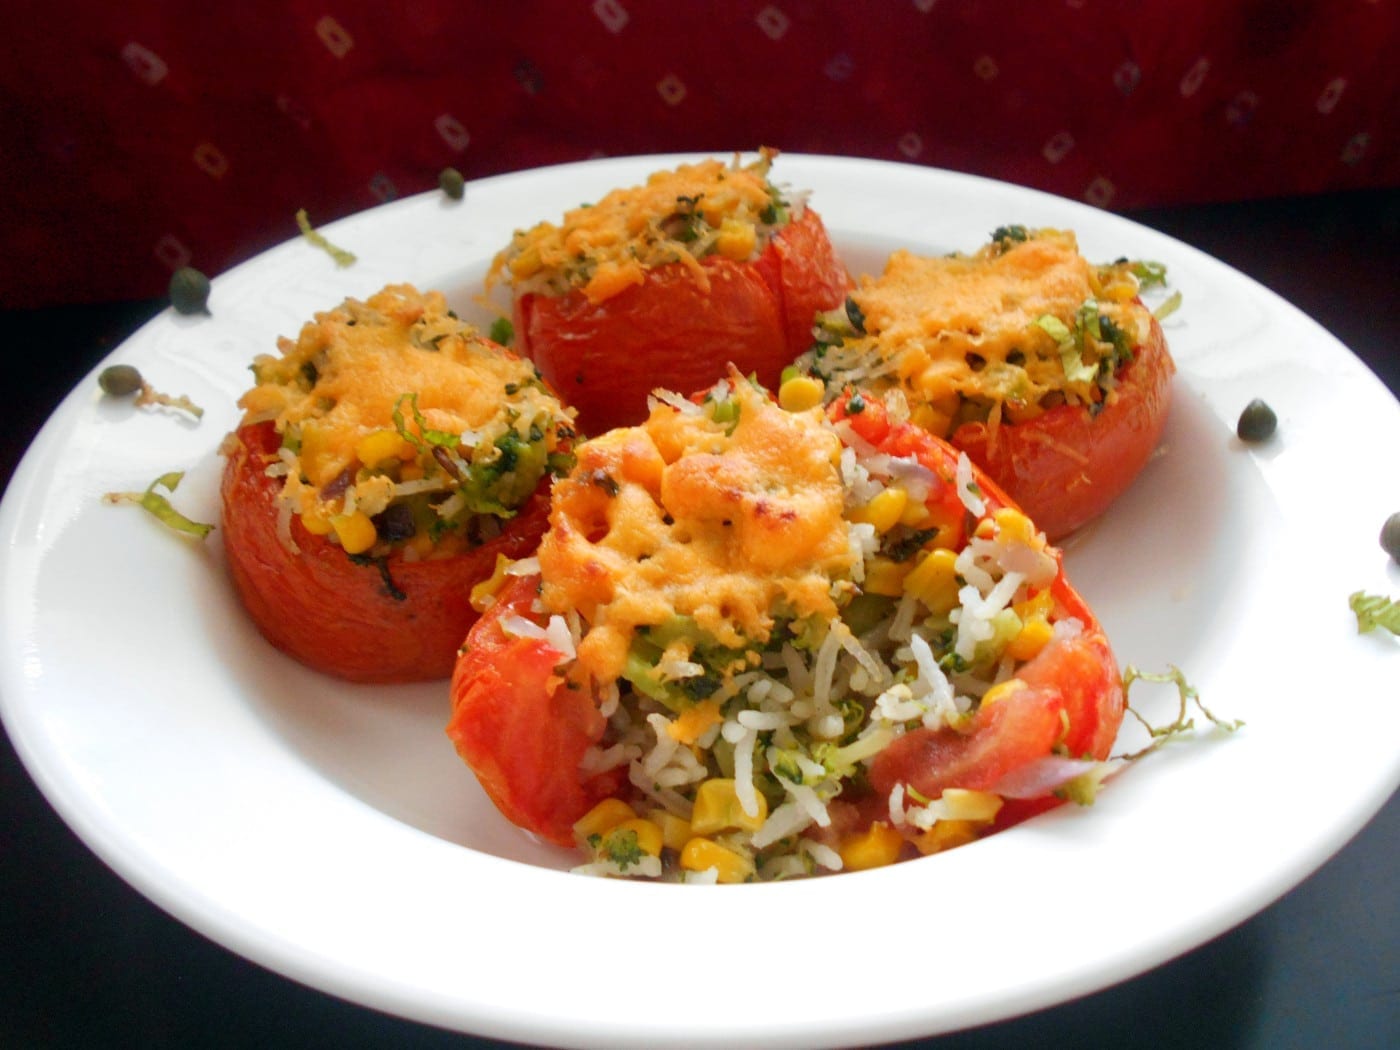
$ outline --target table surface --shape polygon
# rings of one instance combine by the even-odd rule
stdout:
[[[432,1047],[499,1046],[384,1015],[299,985],[229,952],[166,915],[110,871],[62,823],[26,774],[7,738],[0,736],[0,1045],[16,1047],[359,1046]],[[1184,956],[1099,993],[1028,1016],[911,1045],[935,1050],[1008,1046],[1285,1047],[1379,1048],[1400,1045],[1400,898],[1393,882],[1400,854],[1400,801],[1393,797],[1369,825],[1318,872],[1257,916]],[[1139,211],[1128,216],[1202,249],[1265,284],[1319,321],[1369,365],[1393,391],[1400,391],[1400,264],[1400,191],[1369,192]],[[12,388],[21,392],[18,419],[0,435],[0,483],[6,483],[29,441],[60,398],[110,350],[165,304],[139,301],[20,312],[2,310]]]

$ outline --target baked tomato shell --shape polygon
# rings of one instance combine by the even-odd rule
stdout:
[[[494,540],[461,554],[409,562],[396,552],[379,564],[354,562],[333,541],[308,533],[294,514],[290,520],[291,548],[278,530],[280,479],[266,476],[265,467],[276,459],[280,439],[271,421],[241,426],[235,433],[222,480],[222,531],[232,583],[252,620],[270,643],[311,668],[349,681],[389,683],[445,679],[452,673],[459,645],[477,616],[469,598],[472,587],[492,575],[498,553],[514,558],[532,553],[548,524],[547,481]]]
[[[647,397],[655,388],[682,391],[706,389],[725,375],[729,363],[775,388],[783,368],[809,346],[814,314],[842,303],[851,283],[817,214],[809,209],[777,234],[755,260],[740,263],[714,255],[701,260],[710,288],[704,288],[689,269],[677,263],[649,271],[643,281],[597,304],[576,291],[560,297],[529,293],[515,297],[514,316],[518,351],[533,360],[543,376],[578,413],[579,426],[586,435],[640,422],[647,415]]]
[[[1170,403],[1174,366],[1160,324],[1153,318],[1147,342],[1136,348],[1132,362],[1119,373],[1115,396],[1093,417],[1084,405],[1062,405],[1020,424],[1003,423],[993,432],[984,422],[964,424],[951,434],[950,443],[966,452],[974,463],[996,480],[1053,542],[1101,515],[1129,486],[1146,465],[1162,435]]]
[[[601,800],[619,793],[626,771],[620,767],[588,778],[579,770],[587,749],[600,740],[607,725],[591,693],[569,686],[554,670],[565,657],[540,639],[507,632],[502,623],[513,617],[533,618],[531,608],[538,592],[539,575],[510,578],[468,635],[451,681],[452,715],[446,732],[499,811],[516,825],[559,845],[574,846],[573,825]]]

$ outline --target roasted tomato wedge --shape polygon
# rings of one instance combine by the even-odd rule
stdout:
[[[1160,325],[1138,297],[1143,284],[1164,280],[1162,268],[1123,261],[1094,267],[1080,253],[1072,233],[1004,227],[978,253],[931,258],[895,251],[881,276],[863,278],[847,309],[822,316],[818,344],[796,362],[794,372],[823,382],[827,402],[852,389],[899,404],[913,422],[964,450],[1055,541],[1101,514],[1141,472],[1160,440],[1169,408],[1174,366]]]
[[[537,574],[510,578],[472,631],[453,673],[451,691],[453,708],[448,733],[462,758],[471,765],[488,796],[510,820],[558,844],[573,845],[573,824],[597,802],[618,792],[625,770],[617,769],[592,777],[579,773],[586,753],[602,737],[606,723],[593,696],[561,676],[557,670],[567,656],[538,634],[544,630],[534,609],[540,582]]]
[[[222,535],[235,588],[259,630],[275,645],[313,668],[350,680],[388,682],[443,678],[451,673],[458,644],[477,614],[471,603],[472,587],[492,577],[498,557],[517,558],[532,550],[545,528],[551,475],[571,465],[572,417],[538,379],[529,363],[478,336],[448,311],[442,295],[392,285],[364,302],[349,300],[306,325],[296,340],[281,340],[282,355],[260,357],[253,365],[258,384],[243,397],[245,420],[225,446]]]
[[[568,212],[561,226],[545,223],[521,233],[497,259],[491,277],[511,284],[517,350],[534,360],[543,375],[578,412],[581,429],[590,434],[645,418],[648,394],[659,387],[675,390],[702,389],[721,377],[730,363],[772,385],[784,367],[809,344],[813,315],[841,302],[850,283],[816,211],[788,200],[766,177],[773,153],[765,150],[756,164],[744,167],[711,161],[655,174],[644,186],[616,190],[597,203]]]
[[[1106,757],[1123,715],[1122,683],[1100,626],[1064,577],[1059,552],[966,456],[919,427],[891,420],[880,402],[841,398],[831,406],[788,411],[737,373],[699,398],[660,396],[644,425],[606,432],[580,445],[576,469],[552,490],[550,527],[524,577],[499,590],[496,606],[471,630],[456,673],[451,737],[503,813],[529,831],[584,849],[583,871],[600,875],[735,882],[867,868],[962,844],[994,829],[1001,810],[1052,797],[1053,785],[1026,791],[1024,774],[1049,761],[1079,769]]]

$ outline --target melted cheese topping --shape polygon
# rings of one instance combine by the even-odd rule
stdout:
[[[474,328],[450,314],[441,292],[420,293],[410,285],[393,285],[363,301],[349,300],[306,323],[296,339],[279,338],[280,356],[260,355],[252,365],[258,383],[241,398],[245,423],[272,419],[289,447],[297,450],[283,495],[299,513],[316,499],[337,513],[344,502],[343,491],[320,501],[319,493],[349,471],[358,476],[352,488],[366,514],[376,513],[392,500],[396,482],[382,473],[371,473],[374,463],[360,463],[363,440],[372,435],[397,432],[396,408],[406,430],[416,435],[426,429],[461,438],[459,449],[489,458],[498,454],[493,443],[513,429],[524,443],[546,440],[552,450],[557,436],[572,436],[571,416],[539,381],[532,365],[477,335]],[[400,480],[440,469],[426,448],[422,466],[396,473]],[[395,458],[412,460],[416,449],[401,441]],[[412,395],[421,419],[416,419],[405,395]]]
[[[690,269],[701,286],[708,289],[708,279],[698,260],[714,253],[739,262],[756,258],[774,232],[788,217],[766,175],[776,151],[764,149],[754,164],[741,168],[736,157],[729,165],[713,159],[652,174],[644,185],[614,190],[596,204],[584,205],[566,213],[560,225],[545,222],[516,233],[510,246],[495,257],[487,285],[504,278],[519,292],[538,291],[559,295],[578,288],[591,302],[601,302],[642,281],[650,268],[677,263]]]
[[[943,436],[959,421],[959,410],[972,401],[975,416],[998,418],[1003,412],[1015,423],[1032,417],[1059,401],[1092,402],[1104,396],[1098,378],[1068,375],[1057,339],[1038,322],[1049,316],[1073,329],[1079,309],[1089,302],[1127,334],[1135,347],[1147,337],[1150,313],[1136,300],[1137,284],[1126,271],[1097,269],[1080,254],[1072,232],[1039,231],[1029,239],[1006,248],[992,244],[976,254],[927,259],[902,250],[893,253],[879,278],[865,277],[852,297],[863,313],[865,332],[831,355],[845,379],[863,383],[881,393],[896,387],[905,394],[917,422]],[[1108,342],[1085,338],[1081,357],[1087,373],[1113,349]]]
[[[305,324],[296,340],[279,339],[280,358],[262,354],[253,365],[259,383],[238,402],[245,410],[244,423],[271,418],[282,433],[293,427],[301,433],[301,471],[314,486],[326,485],[354,461],[356,444],[371,431],[393,427],[394,406],[405,393],[417,393],[419,409],[430,428],[455,433],[488,429],[505,432],[506,387],[515,387],[523,402],[539,402],[540,412],[557,411],[557,402],[537,386],[532,365],[477,337],[472,327],[450,316],[440,292],[421,294],[408,285],[390,286],[363,302],[351,300]],[[520,403],[517,414],[529,420],[539,414]]]
[[[558,613],[576,609],[589,628],[577,650],[581,666],[598,682],[614,681],[623,670],[631,640],[639,627],[662,624],[675,615],[687,617],[721,645],[739,650],[764,643],[777,615],[835,617],[832,582],[848,578],[856,558],[842,515],[843,488],[839,471],[840,442],[817,411],[787,413],[736,375],[732,397],[740,411],[731,432],[708,416],[658,404],[642,426],[611,431],[580,446],[576,470],[555,486],[551,524],[539,551],[545,608]]]

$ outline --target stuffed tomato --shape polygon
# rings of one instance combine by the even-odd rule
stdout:
[[[726,882],[763,880],[871,867],[960,845],[994,829],[1014,810],[1055,801],[1055,792],[1101,771],[1124,715],[1121,678],[1103,630],[1065,578],[1058,551],[966,457],[919,428],[890,420],[879,402],[841,401],[829,409],[786,410],[736,373],[700,399],[658,398],[643,425],[608,432],[580,445],[574,472],[554,485],[548,530],[535,557],[513,565],[464,645],[452,682],[451,739],[501,813],[531,833],[585,851],[585,873]]]
[[[1169,407],[1174,366],[1159,323],[1139,299],[1140,274],[1157,281],[1162,271],[1125,261],[1094,267],[1080,254],[1073,233],[1004,226],[977,254],[930,258],[896,251],[879,278],[864,277],[844,308],[823,317],[817,344],[797,361],[792,373],[823,382],[827,401],[855,388],[890,401],[892,407],[963,451],[1003,487],[1054,541],[1101,514],[1141,472],[1160,440]]]
[[[655,387],[688,391],[710,386],[730,363],[772,385],[785,365],[810,344],[813,315],[841,304],[850,282],[817,215],[799,194],[786,194],[767,177],[776,151],[763,150],[752,165],[711,160],[654,173],[644,185],[612,191],[599,201],[569,211],[558,225],[546,222],[518,233],[494,261],[487,283],[507,282],[512,292],[515,345],[579,413],[579,425],[587,434],[639,421],[646,415],[646,398]]]
[[[448,310],[442,295],[401,285],[317,315],[294,339],[280,339],[281,356],[263,355],[252,365],[257,384],[243,396],[244,419],[225,444],[222,522],[228,565],[239,597],[262,634],[277,647],[317,670],[353,681],[396,682],[448,677],[462,638],[478,614],[471,604],[472,590],[494,575],[498,557],[515,558],[532,552],[547,523],[549,481],[572,466],[573,419],[526,362],[477,334]]]

